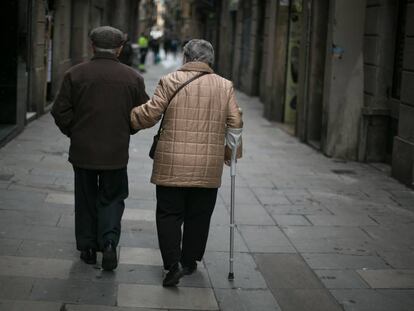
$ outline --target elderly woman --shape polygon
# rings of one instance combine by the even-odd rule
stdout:
[[[236,102],[232,83],[213,72],[214,52],[212,45],[208,41],[195,39],[187,43],[184,48],[184,65],[176,71],[161,78],[153,96],[147,103],[133,109],[131,113],[131,125],[136,130],[152,127],[157,123],[163,114],[162,129],[158,144],[155,152],[151,182],[156,185],[156,196],[157,200],[156,217],[159,244],[165,269],[169,271],[163,281],[163,286],[175,286],[182,276],[193,273],[204,254],[208,236],[211,216],[215,206],[218,188],[221,184],[221,179],[225,154],[225,138],[226,128],[242,128],[242,120],[240,110]]]

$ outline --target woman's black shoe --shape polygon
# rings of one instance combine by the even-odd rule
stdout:
[[[197,267],[197,263],[195,261],[193,264],[189,265],[183,265],[182,270],[183,275],[190,275],[194,273],[196,271]]]
[[[189,275],[193,274],[196,270],[198,268],[194,267],[183,267],[182,270],[183,275]]]
[[[117,266],[118,265],[117,258],[116,247],[115,247],[113,242],[111,241],[107,241],[109,242],[106,242],[104,247],[103,252],[102,266],[103,270],[110,271],[114,270]]]
[[[90,249],[85,250],[81,251],[80,257],[85,263],[90,264],[96,264],[97,258],[96,250]]]
[[[183,272],[184,271],[180,269],[179,265],[173,265],[175,266],[171,269],[169,271],[166,275],[163,281],[163,284],[161,284],[165,287],[169,287],[176,286],[179,282],[180,278],[184,275]]]

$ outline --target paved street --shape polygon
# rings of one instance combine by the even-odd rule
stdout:
[[[152,162],[147,155],[156,127],[136,134],[131,141],[129,170],[130,192],[123,220],[123,229],[119,252],[119,267],[113,272],[103,272],[99,266],[90,266],[81,262],[74,244],[73,171],[67,160],[69,140],[59,132],[50,115],[46,115],[28,125],[23,133],[0,150],[0,311],[99,311],[193,310],[371,311],[414,311],[414,193],[389,177],[388,166],[357,163],[327,158],[262,118],[262,106],[258,99],[238,93],[238,100],[244,111],[244,158],[239,162],[236,194],[235,281],[227,281],[230,190],[229,169],[225,169],[223,182],[214,214],[205,259],[195,274],[182,279],[178,288],[166,289],[161,286],[162,270],[155,226],[155,186],[149,183]],[[176,64],[171,60],[151,68],[145,76],[148,92],[151,96],[160,76],[174,69]]]

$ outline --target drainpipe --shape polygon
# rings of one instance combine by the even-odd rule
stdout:
[[[306,4],[307,4],[307,23],[306,27],[305,56],[305,60],[304,67],[305,73],[304,94],[303,98],[304,104],[304,121],[303,135],[300,140],[308,141],[308,125],[309,105],[310,101],[309,100],[309,84],[310,72],[309,67],[310,69],[311,55],[311,44],[312,28],[313,22],[312,24],[313,13],[313,0],[308,0]]]

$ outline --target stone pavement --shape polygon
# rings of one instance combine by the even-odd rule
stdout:
[[[229,172],[226,167],[212,223],[207,252],[199,270],[194,275],[183,278],[177,289],[161,288],[162,271],[155,226],[155,186],[149,183],[152,162],[147,155],[156,128],[138,133],[131,141],[129,170],[130,192],[124,217],[118,269],[112,274],[80,262],[74,243],[73,204],[73,171],[67,160],[68,140],[58,132],[49,114],[28,125],[23,133],[0,150],[0,311],[58,311],[208,310],[359,311],[414,311],[414,196],[412,192],[388,176],[388,168],[327,158],[288,135],[262,117],[262,106],[257,99],[238,93],[238,100],[244,111],[244,158],[239,162],[237,181],[235,282],[227,281],[228,264]],[[175,63],[170,60],[149,70],[145,77],[150,95],[160,76],[174,69]]]

